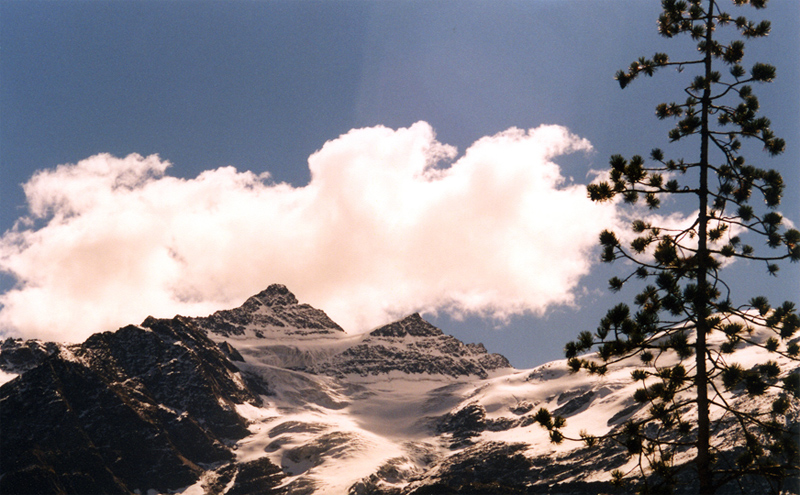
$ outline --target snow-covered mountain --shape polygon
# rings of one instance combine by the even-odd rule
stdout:
[[[580,442],[550,443],[549,434],[532,419],[541,406],[568,419],[564,434],[577,438],[582,430],[595,435],[606,433],[643,411],[633,400],[632,368],[640,363],[616,363],[603,377],[570,373],[565,361],[557,361],[529,370],[514,370],[503,356],[488,353],[481,344],[465,344],[435,328],[416,314],[362,335],[348,335],[323,312],[298,301],[285,286],[273,285],[236,308],[201,318],[146,319],[142,324],[94,335],[78,346],[7,339],[0,347],[0,377],[7,381],[0,389],[0,493],[45,493],[322,494],[593,493],[610,491],[610,471],[632,465],[622,450],[608,446],[590,449]],[[767,359],[757,348],[741,348],[731,356],[747,368]],[[736,389],[727,398],[732,401],[753,401]],[[733,426],[717,431],[719,438],[736,433]]]

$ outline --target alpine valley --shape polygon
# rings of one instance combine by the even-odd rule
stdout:
[[[299,301],[285,286],[273,285],[236,308],[201,317],[147,318],[144,322],[91,336],[81,345],[6,339],[0,350],[0,466],[0,493],[149,494],[393,494],[590,494],[618,492],[610,483],[612,470],[632,470],[637,462],[611,443],[590,448],[578,440],[552,444],[548,432],[533,419],[541,406],[566,419],[565,436],[578,438],[582,430],[596,436],[621,427],[648,407],[634,402],[631,370],[642,365],[637,359],[614,364],[603,377],[570,372],[565,360],[526,370],[514,369],[502,355],[491,354],[480,344],[465,344],[439,330],[415,314],[365,334],[349,335],[323,312]],[[730,356],[746,369],[768,360],[760,348],[742,346]],[[769,393],[755,399],[736,388],[725,397],[732,403],[772,399]],[[713,433],[722,444],[739,433],[732,421]],[[685,493],[696,491],[687,468]],[[738,485],[720,493],[740,493]]]

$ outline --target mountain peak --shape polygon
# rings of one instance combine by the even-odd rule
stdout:
[[[370,336],[383,337],[403,337],[408,335],[418,337],[433,336],[444,335],[441,330],[423,319],[417,312],[396,322],[384,326],[370,332]]]
[[[299,304],[296,297],[285,285],[279,284],[271,284],[268,288],[249,298],[248,302],[253,301],[269,307],[276,306],[287,306]]]
[[[373,331],[343,351],[319,362],[311,368],[313,372],[335,375],[339,377],[350,374],[365,376],[384,374],[397,371],[411,375],[423,374],[456,377],[465,377],[469,376],[488,378],[489,372],[512,367],[506,358],[498,354],[489,354],[481,344],[466,344],[454,337],[446,334],[441,330],[423,319],[417,312],[400,320],[381,327]]]
[[[195,317],[190,320],[203,329],[226,337],[251,335],[260,338],[270,337],[275,338],[344,334],[343,329],[329,318],[323,311],[314,308],[307,304],[300,304],[294,294],[283,284],[272,284],[264,290],[248,299],[238,308],[218,311],[207,317]]]

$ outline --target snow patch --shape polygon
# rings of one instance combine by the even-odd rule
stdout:
[[[14,379],[20,374],[16,373],[12,373],[1,370],[0,371],[0,387],[4,384],[9,382]]]

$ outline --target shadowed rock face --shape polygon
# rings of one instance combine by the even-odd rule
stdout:
[[[496,494],[526,493],[523,480],[529,480],[532,463],[522,452],[526,449],[526,444],[511,444],[495,442],[490,442],[468,448],[437,464],[434,470],[436,474],[418,482],[414,482],[403,491],[404,494],[422,495],[467,493]]]
[[[260,398],[249,389],[235,367],[206,335],[182,317],[169,320],[148,319],[140,326],[127,326],[115,332],[96,334],[80,345],[65,347],[45,357],[37,366],[0,388],[0,493],[129,493],[137,489],[174,490],[194,483],[209,465],[233,461],[230,443],[248,434],[246,423],[233,409],[234,403],[260,404]]]
[[[12,373],[22,373],[33,368],[39,364],[48,356],[58,351],[58,344],[51,342],[43,342],[36,340],[27,340],[8,338],[0,344],[0,370]]]

